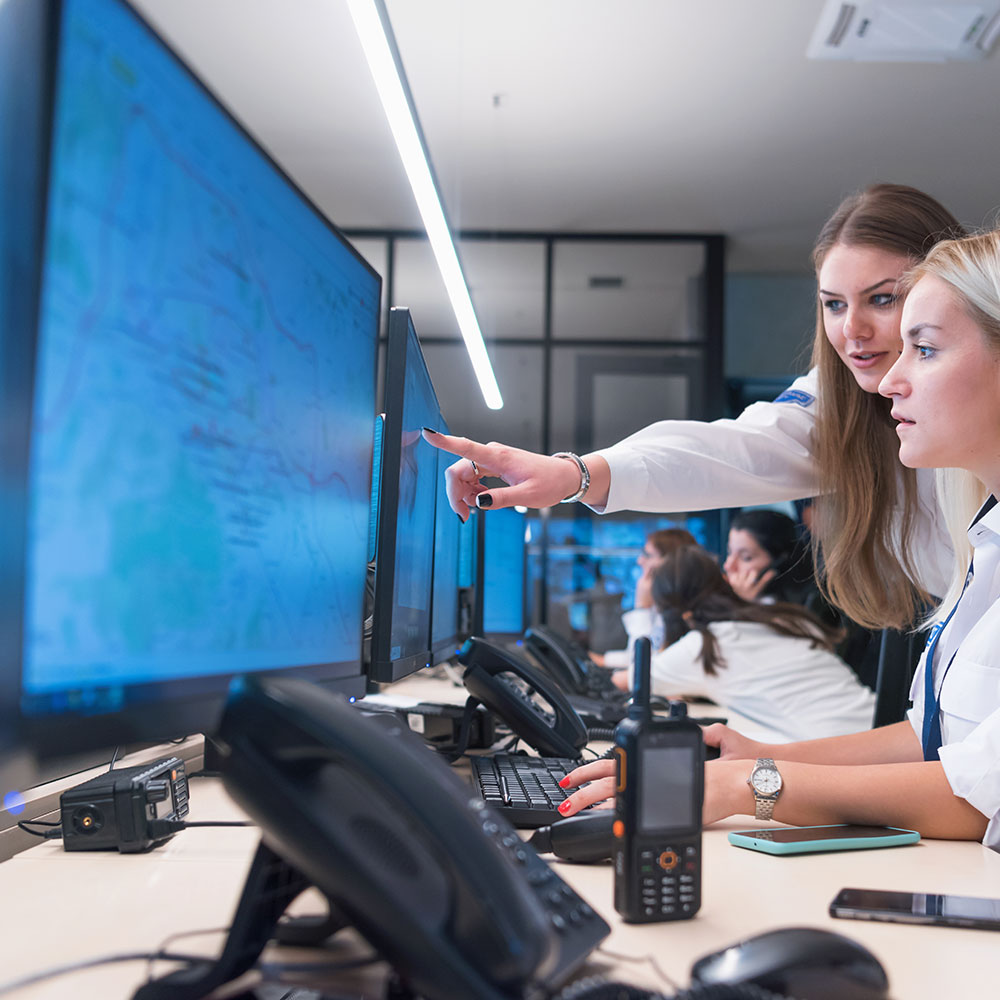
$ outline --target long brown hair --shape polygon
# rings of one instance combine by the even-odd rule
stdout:
[[[647,536],[647,540],[661,556],[665,556],[675,548],[684,545],[694,545],[698,543],[690,532],[682,528],[667,528],[653,531]]]
[[[912,528],[917,509],[916,473],[900,465],[890,400],[861,389],[828,340],[824,328],[822,302],[818,302],[813,357],[820,388],[813,447],[821,488],[813,534],[819,581],[829,600],[862,626],[903,628],[912,623],[929,596],[915,581],[911,543]],[[963,227],[942,205],[926,194],[906,186],[879,183],[845,199],[823,227],[812,253],[817,275],[828,252],[836,245],[873,247],[906,256],[912,265],[920,261],[938,240],[964,235]]]
[[[703,640],[701,658],[706,674],[715,675],[718,667],[726,666],[717,642],[708,626],[714,622],[741,621],[763,624],[782,636],[810,639],[814,646],[831,649],[841,637],[841,633],[825,625],[802,606],[788,603],[757,604],[744,600],[733,591],[713,557],[698,545],[679,547],[666,556],[654,575],[652,583],[653,600],[663,619],[665,634],[663,649],[691,631],[699,631]]]

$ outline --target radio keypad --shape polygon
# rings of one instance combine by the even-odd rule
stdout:
[[[697,876],[699,869],[699,849],[694,844],[666,845],[658,849],[644,849],[639,852],[639,867],[641,875],[640,898],[644,916],[651,919],[682,919],[693,915],[699,907]]]

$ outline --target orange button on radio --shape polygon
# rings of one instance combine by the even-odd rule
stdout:
[[[625,827],[622,820],[615,820],[613,824],[613,834],[616,838],[620,839],[624,837]]]
[[[669,871],[676,867],[680,860],[675,852],[669,850],[661,853],[658,859],[659,865],[665,870]]]

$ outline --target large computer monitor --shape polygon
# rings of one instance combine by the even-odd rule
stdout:
[[[392,682],[428,665],[431,659],[431,608],[437,467],[437,450],[423,439],[421,427],[437,427],[441,419],[437,398],[429,376],[409,310],[397,307],[390,311],[387,335],[384,402],[385,418],[382,445],[382,466],[376,556],[374,619],[371,649],[370,677],[375,681]]]
[[[446,491],[445,470],[455,459],[445,451],[437,451],[437,490],[435,514],[431,641],[432,658],[451,655],[459,641],[465,637],[460,624],[459,580],[460,532],[463,523],[450,506]],[[444,433],[450,433],[443,419],[436,429]]]
[[[482,633],[492,637],[520,637],[526,627],[527,605],[527,519],[525,514],[512,507],[480,513],[480,530],[483,536],[480,574],[482,593]]]
[[[4,209],[17,205],[18,227],[5,226],[0,362],[2,522],[0,669],[21,673],[21,708],[42,751],[212,731],[232,675],[290,669],[353,697],[363,694],[362,607],[367,552],[380,278],[140,17],[119,0],[6,0],[0,6],[1,52],[18,49],[18,59],[0,63],[4,92],[17,94],[19,132],[3,123]]]

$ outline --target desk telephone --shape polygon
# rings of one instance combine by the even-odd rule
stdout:
[[[525,648],[556,680],[564,692],[580,695],[594,695],[605,689],[610,681],[610,674],[590,661],[583,649],[547,626],[538,625],[530,628],[524,634],[523,641]],[[625,695],[621,693],[622,700]]]
[[[300,679],[251,677],[237,681],[218,734],[221,776],[229,794],[262,828],[262,840],[222,956],[213,967],[181,970],[141,987],[134,1000],[193,1000],[251,968],[287,905],[308,886],[316,886],[330,901],[332,929],[339,913],[390,962],[406,987],[425,1000],[500,1000],[549,995],[609,932],[609,926],[495,813],[401,723],[390,733],[337,696]]]
[[[457,658],[466,668],[463,681],[471,696],[506,721],[514,733],[543,755],[577,759],[588,740],[586,727],[555,680],[528,664],[515,654],[482,638],[472,637],[458,650]]]

